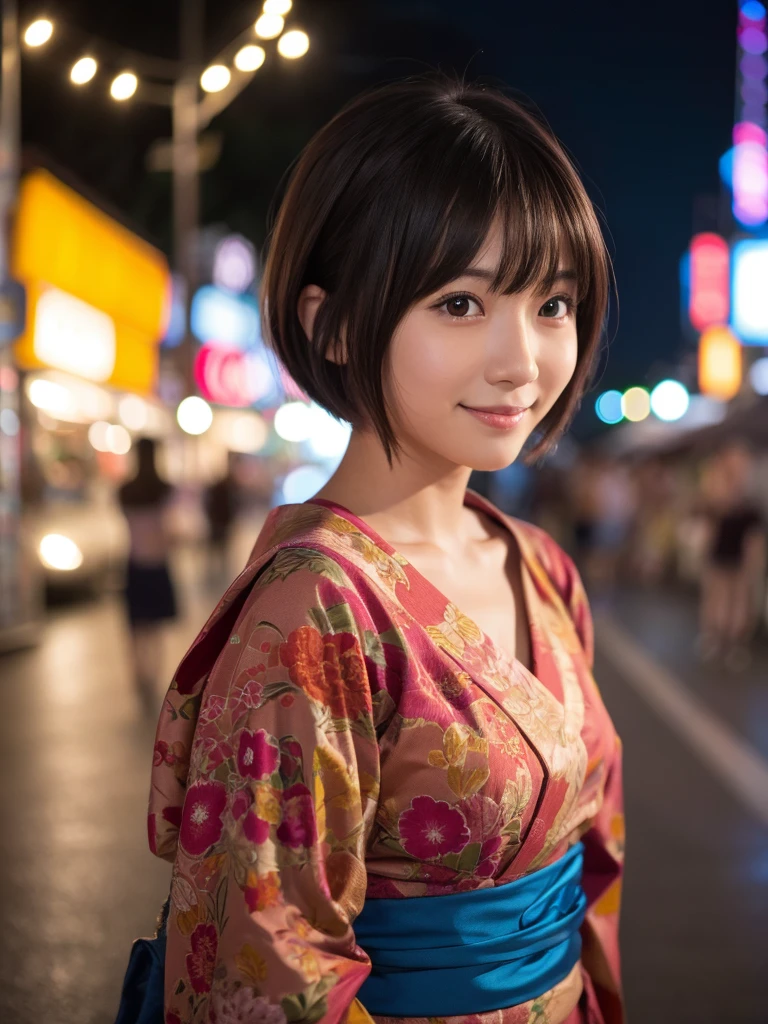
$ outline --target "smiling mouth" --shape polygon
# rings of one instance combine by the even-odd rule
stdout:
[[[529,407],[518,407],[504,406],[477,408],[461,405],[460,407],[485,424],[496,429],[507,430],[516,426],[522,419]]]

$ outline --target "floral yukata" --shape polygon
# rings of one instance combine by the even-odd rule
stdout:
[[[149,823],[151,851],[173,863],[166,968],[166,1024],[390,1024],[619,1024],[623,1019],[619,979],[618,920],[623,842],[621,747],[591,674],[593,642],[590,612],[578,573],[569,557],[539,528],[505,516],[471,491],[465,501],[506,525],[519,547],[532,653],[532,670],[511,658],[370,527],[347,510],[320,500],[271,511],[247,567],[227,592],[180,665],[163,705],[154,754]],[[554,862],[581,839],[585,847],[584,889],[588,899],[581,960],[564,981],[534,1000],[492,1012],[429,1019],[371,1016],[356,995],[370,970],[370,960],[355,939],[354,922],[366,899],[434,896],[502,885]]]

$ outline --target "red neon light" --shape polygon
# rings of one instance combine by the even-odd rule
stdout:
[[[199,350],[195,360],[194,373],[196,382],[203,397],[216,404],[237,407],[250,406],[259,396],[255,393],[248,368],[246,354],[239,350],[204,344]]]
[[[721,237],[712,233],[703,233],[693,237],[690,248],[690,282],[689,319],[696,330],[702,331],[711,325],[727,323],[730,305],[729,250],[727,242]]]

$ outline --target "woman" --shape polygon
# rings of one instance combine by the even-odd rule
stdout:
[[[130,538],[125,587],[125,596],[130,629],[136,685],[141,698],[154,708],[158,673],[162,665],[162,629],[164,622],[176,616],[176,600],[168,564],[170,541],[166,524],[167,508],[173,492],[171,486],[160,477],[156,468],[156,444],[151,438],[141,438],[136,446],[137,468],[135,476],[120,489],[119,500],[128,525]]]
[[[341,466],[315,500],[272,510],[247,566],[220,603],[178,669],[159,721],[149,820],[151,849],[174,864],[166,972],[166,1022],[357,1022],[435,1019],[490,1024],[622,1021],[616,937],[622,832],[619,743],[591,675],[592,627],[584,591],[572,562],[542,530],[503,515],[465,487],[471,470],[494,471],[514,461],[534,431],[533,458],[553,446],[585,389],[605,314],[609,270],[597,220],[578,177],[552,135],[519,105],[493,90],[433,78],[388,85],[351,103],[309,143],[293,172],[270,239],[264,289],[267,336],[301,389],[355,428]]]

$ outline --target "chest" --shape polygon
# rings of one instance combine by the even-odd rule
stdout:
[[[512,660],[516,659],[530,670],[532,666],[532,651],[521,560],[516,545],[504,545],[462,562],[455,561],[448,567],[433,560],[422,558],[412,560],[415,567],[455,606],[475,623],[490,640]]]

